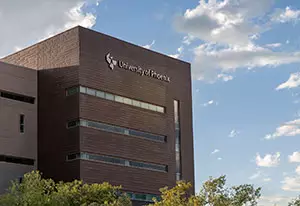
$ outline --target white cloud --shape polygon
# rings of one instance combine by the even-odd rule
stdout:
[[[293,103],[295,104],[299,104],[300,102],[300,100],[294,100]]]
[[[281,206],[288,205],[288,203],[291,199],[290,197],[278,195],[272,195],[270,196],[261,196],[259,200],[258,201],[258,206]]]
[[[206,107],[210,105],[214,105],[212,104],[217,105],[218,105],[218,102],[215,102],[214,100],[210,100],[207,102],[202,104],[202,106]]]
[[[299,192],[300,190],[300,176],[294,176],[292,177],[285,177],[283,181],[282,182],[283,184],[282,189],[286,191],[292,191]]]
[[[142,46],[147,49],[151,49],[154,44],[155,44],[155,40],[154,39],[151,43],[151,44],[146,45]]]
[[[171,57],[177,59],[180,57],[180,54],[170,54],[172,55],[168,55]]]
[[[210,0],[206,1],[204,0],[200,0],[198,7],[191,9],[187,9],[183,15],[178,17],[175,21],[175,27],[181,32],[187,33],[198,38],[208,42],[214,42],[233,45],[248,45],[250,42],[248,37],[261,31],[261,28],[251,20],[264,14],[271,7],[273,0],[262,0],[258,1],[240,0],[235,2],[227,0],[222,1]]]
[[[216,159],[220,160],[219,161],[223,159],[220,157]]]
[[[288,156],[289,162],[295,162],[300,163],[300,152],[293,152],[293,154]]]
[[[60,0],[42,1],[38,0],[24,1],[11,0],[9,1],[0,1],[0,23],[1,27],[0,38],[3,39],[0,46],[0,56],[4,56],[8,54],[37,42],[43,39],[47,38],[74,26],[80,25],[84,27],[91,28],[96,22],[96,15],[83,10],[89,4],[95,4],[101,1],[91,0],[86,1],[84,0],[75,0],[71,1],[65,0]]]
[[[297,174],[300,175],[300,166],[298,166],[295,171],[296,171]]]
[[[273,180],[270,178],[264,178],[263,181],[265,182],[269,182]]]
[[[184,47],[182,46],[178,48],[177,47],[177,52],[178,53],[169,55],[170,57],[178,59],[179,58],[180,58],[184,50]]]
[[[257,180],[265,182],[267,182],[271,181],[271,178],[266,174],[257,168],[257,172],[256,172],[248,178],[251,180]]]
[[[235,72],[237,69],[248,68],[267,67],[265,66],[273,67],[285,64],[300,62],[300,53],[298,52],[293,53],[279,52],[275,52],[269,49],[258,46],[251,44],[244,47],[237,46],[231,47],[226,47],[215,44],[206,43],[199,46],[194,49],[194,58],[192,66],[192,70],[194,78],[211,82],[217,81],[219,73],[225,73],[229,74]]]
[[[287,122],[281,126],[279,126],[273,134],[267,134],[264,138],[268,140],[277,138],[283,136],[295,136],[300,134],[300,119],[298,119],[291,121]]]
[[[277,22],[284,23],[292,21],[298,21],[300,18],[300,10],[294,10],[289,7],[286,7],[285,10],[281,9],[277,9],[277,10],[272,16],[272,21]]]
[[[216,149],[211,153],[212,155],[217,153],[221,151],[218,149]]]
[[[262,173],[261,171],[257,171],[257,172],[250,176],[249,179],[252,180],[256,179],[260,177],[261,177]]]
[[[287,89],[299,87],[300,85],[300,72],[296,72],[298,73],[292,73],[287,81],[279,85],[276,89],[277,90],[286,89],[287,87]]]
[[[260,154],[257,154],[256,157],[256,162],[257,166],[264,167],[275,167],[279,165],[280,159],[280,154],[278,151],[277,153],[273,155],[271,154],[267,154],[263,157],[260,156]]]
[[[266,44],[265,46],[271,48],[276,48],[281,46],[283,44],[279,43],[274,43],[270,44]]]
[[[184,36],[182,43],[186,45],[190,45],[196,38],[195,37],[191,35],[186,35],[188,36]]]
[[[295,175],[291,176],[286,176],[282,182],[283,186],[282,184],[282,189],[286,191],[294,191],[299,192],[300,190],[300,166],[298,166],[295,170]]]
[[[242,0],[200,0],[196,7],[186,10],[185,13],[177,17],[173,23],[178,31],[186,34],[186,40],[190,35],[205,42],[194,49],[194,57],[192,67],[193,77],[198,80],[206,81],[212,83],[218,80],[231,80],[233,76],[229,74],[234,72],[238,69],[262,67],[268,66],[273,67],[285,64],[300,62],[300,52],[292,52],[273,51],[274,48],[282,45],[279,43],[264,45],[257,45],[253,42],[258,39],[263,32],[271,29],[270,19],[269,12],[272,7],[274,0],[262,0],[258,1]],[[256,21],[259,17],[267,21]],[[225,72],[229,78],[222,78]],[[292,17],[290,10],[285,13]]]
[[[234,137],[235,137],[240,134],[240,132],[234,129],[232,130],[231,131],[228,136],[229,137],[233,138]]]
[[[233,80],[233,76],[226,74],[220,73],[222,74],[218,74],[217,77],[217,78],[222,80],[226,82],[229,81]]]

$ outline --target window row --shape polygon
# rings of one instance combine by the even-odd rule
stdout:
[[[126,128],[109,124],[92,121],[80,119],[79,121],[77,120],[71,121],[67,123],[67,127],[70,128],[71,128],[79,126],[91,128],[103,131],[115,133],[120,134],[137,137],[144,138],[149,140],[162,142],[166,142],[166,136],[154,134]]]
[[[5,91],[0,91],[0,96],[3,98],[11,99],[12,100],[19,101],[27,103],[34,104],[35,98],[33,97],[26,96]]]
[[[75,94],[79,92],[85,94],[91,95],[97,97],[121,103],[137,107],[153,111],[161,113],[165,113],[165,109],[164,107],[148,103],[132,99],[117,95],[116,95],[98,90],[93,89],[81,86],[79,87],[74,87],[67,89],[66,94],[68,96]]]
[[[5,162],[19,164],[28,165],[33,166],[34,164],[34,160],[32,159],[24,158],[20,157],[8,156],[4,155],[0,155],[0,162]]]
[[[129,192],[126,192],[126,195],[132,200],[140,201],[153,202],[154,197],[157,200],[161,200],[161,197],[159,195],[147,194],[141,194]]]
[[[76,159],[85,160],[90,160],[100,162],[107,163],[124,166],[133,167],[142,169],[151,170],[162,172],[167,172],[168,169],[166,165],[162,165],[150,163],[140,162],[131,160],[121,159],[122,158],[108,156],[91,154],[82,152],[81,153],[71,154],[67,156],[67,161],[78,160]]]

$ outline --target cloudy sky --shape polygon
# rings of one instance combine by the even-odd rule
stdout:
[[[78,24],[170,56],[191,62],[193,77],[193,90],[196,184],[197,189],[210,175],[215,177],[226,173],[229,185],[251,183],[263,187],[263,195],[261,205],[268,206],[274,203],[283,204],[300,193],[300,68],[300,1],[296,0],[200,0],[153,0],[149,1],[133,0],[55,0],[48,1],[32,0],[23,1],[11,0],[1,0],[0,5],[0,18],[1,32],[0,57],[4,56]]]

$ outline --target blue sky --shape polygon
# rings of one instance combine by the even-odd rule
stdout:
[[[193,82],[193,104],[196,178],[196,189],[210,176],[216,177],[226,173],[229,185],[235,184],[252,183],[263,188],[263,195],[261,205],[284,204],[290,198],[300,194],[300,163],[300,75],[299,71],[300,53],[300,1],[294,0],[277,1],[269,0],[252,1],[248,0],[191,0],[187,1],[177,0],[153,0],[149,1],[133,0],[86,0],[62,1],[54,0],[50,5],[34,0],[26,4],[18,2],[18,7],[13,7],[8,3],[0,2],[0,23],[12,32],[0,34],[1,39],[8,39],[0,48],[0,57],[61,31],[78,24],[141,46],[190,62],[192,66]],[[30,4],[35,6],[37,13],[31,12],[24,7],[30,8]],[[5,19],[14,16],[19,18],[12,18],[9,24]],[[12,34],[19,31],[26,35]]]

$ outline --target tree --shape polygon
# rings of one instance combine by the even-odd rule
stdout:
[[[294,199],[290,202],[289,201],[288,206],[300,206],[300,196],[298,196],[298,197]]]
[[[57,183],[50,179],[43,179],[38,171],[33,171],[33,172],[25,174],[21,184],[17,181],[13,181],[11,186],[8,191],[8,193],[0,197],[0,206],[58,206],[56,205],[65,206],[130,206],[131,202],[129,198],[121,193],[120,192],[121,187],[117,187],[113,186],[108,183],[96,184],[85,184],[81,181],[76,180],[68,183],[61,182]]]
[[[162,194],[160,201],[154,199],[154,204],[149,205],[152,206],[210,206],[238,206],[249,205],[253,206],[257,205],[257,201],[260,197],[261,188],[256,189],[251,185],[247,184],[236,186],[229,188],[225,188],[226,180],[225,175],[215,179],[211,178],[203,184],[199,194],[193,195],[188,195],[188,191],[191,189],[191,184],[183,181],[179,181],[176,186],[170,189],[166,187],[160,190]]]

